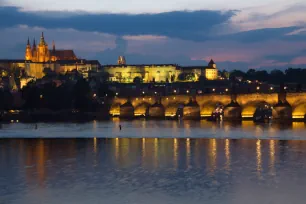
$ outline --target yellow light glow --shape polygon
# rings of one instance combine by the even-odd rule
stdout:
[[[201,117],[207,117],[211,116],[211,114],[201,114]]]
[[[261,150],[261,140],[257,140],[256,144],[256,148],[257,162],[257,170],[259,175],[260,175],[262,168],[262,164],[261,153],[262,155]]]
[[[303,115],[293,115],[292,118],[295,119],[304,119],[305,116]]]

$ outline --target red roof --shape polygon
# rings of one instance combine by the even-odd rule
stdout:
[[[77,59],[76,55],[75,55],[73,50],[55,50],[55,56],[57,57],[57,60],[75,60]],[[51,52],[53,55],[54,53],[52,53],[52,50]]]

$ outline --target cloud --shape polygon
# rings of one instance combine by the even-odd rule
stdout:
[[[174,38],[178,38],[190,40],[205,40],[209,35],[211,29],[215,26],[226,23],[236,12],[234,11],[210,11],[206,10],[196,11],[177,11],[154,14],[100,14],[78,13],[68,12],[67,15],[56,15],[56,17],[50,17],[47,11],[44,16],[39,13],[29,12],[23,12],[14,7],[0,7],[0,19],[7,19],[4,21],[0,21],[0,28],[5,28],[18,25],[23,25],[43,27],[48,29],[65,28],[70,28],[82,31],[96,32],[100,32],[123,36],[124,35],[148,35],[165,36]]]
[[[264,42],[262,41],[274,40],[282,38],[285,38],[287,34],[294,31],[298,29],[300,29],[300,27],[293,26],[293,27],[272,28],[258,29],[247,31],[240,32],[232,34],[216,36],[214,40],[223,40],[240,42],[245,43]],[[290,36],[286,37],[289,38],[289,37]]]
[[[258,29],[269,28],[289,27],[294,26],[304,26],[306,23],[305,18],[306,20],[306,13],[304,12],[306,7],[306,3],[302,1],[294,2],[290,1],[290,2],[275,3],[273,4],[248,8],[247,9],[243,9],[235,16],[231,19],[231,23],[233,24],[236,29],[243,31]]]
[[[273,54],[275,55],[269,55],[265,56],[265,59],[274,61],[275,62],[282,62],[289,63],[296,59],[296,58],[300,58],[301,57],[306,56],[306,51],[304,48],[303,50],[295,51],[297,52],[292,52],[289,54],[283,54],[279,55]]]

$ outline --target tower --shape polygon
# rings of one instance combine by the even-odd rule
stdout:
[[[25,60],[32,60],[32,52],[29,38],[28,37],[27,45],[26,45]]]
[[[123,56],[119,56],[118,61],[117,60],[118,65],[125,65],[126,63],[125,57]]]
[[[45,41],[43,31],[42,33],[38,47],[38,57],[37,55],[38,59],[38,62],[46,62],[50,60],[50,54],[49,52],[47,43]]]
[[[216,68],[216,65],[214,61],[212,60],[214,59],[211,59],[208,65],[208,67],[212,68]]]
[[[57,59],[56,54],[55,43],[53,40],[52,45],[51,59],[52,62],[55,62]]]
[[[32,61],[35,62],[37,61],[37,49],[35,37],[33,41],[32,52]]]

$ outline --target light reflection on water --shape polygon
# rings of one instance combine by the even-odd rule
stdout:
[[[306,184],[305,172],[306,168],[306,141],[288,141],[248,139],[198,139],[188,138],[184,139],[144,138],[137,139],[119,138],[109,139],[94,138],[90,139],[0,139],[0,203],[82,203],[87,202],[100,203],[196,203],[208,201],[212,203],[302,203],[306,197],[303,188]]]
[[[14,138],[18,137],[27,138],[52,138],[56,137],[75,138],[128,138],[198,138],[207,138],[238,139],[242,138],[259,139],[281,139],[292,140],[299,139],[303,140],[306,139],[305,128],[306,130],[305,123],[299,122],[295,122],[287,124],[279,124],[275,123],[269,124],[255,124],[251,121],[244,121],[240,123],[228,123],[230,122],[215,123],[202,120],[203,121],[159,121],[145,120],[123,121],[117,119],[113,121],[101,122],[94,121],[87,123],[74,124],[72,123],[38,123],[38,129],[35,129],[35,124],[25,124],[19,123],[3,124],[3,127],[0,132],[0,138]],[[119,129],[119,123],[122,127],[122,130]]]
[[[78,124],[38,124],[38,130],[33,130],[33,124],[5,124],[0,132],[0,137],[37,137],[36,139],[0,139],[0,203],[27,203],[31,204],[42,203],[110,203],[114,204],[131,203],[189,204],[198,203],[227,203],[232,204],[251,203],[303,203],[306,198],[304,191],[306,184],[306,131],[304,123],[280,124],[266,124],[256,125],[250,121],[245,121],[240,124],[224,123],[218,124],[205,121],[121,121],[117,120],[113,122],[97,122]],[[53,137],[69,137],[61,139],[50,139]],[[82,139],[75,139],[70,137],[86,137]],[[118,128],[119,124],[123,127],[121,132]],[[47,139],[38,137],[52,137]]]

